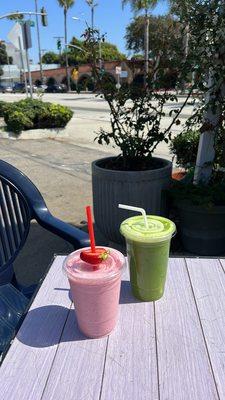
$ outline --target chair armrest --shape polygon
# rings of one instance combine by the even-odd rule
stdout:
[[[35,217],[40,225],[44,228],[59,236],[73,245],[76,250],[83,247],[90,247],[89,235],[81,230],[75,227],[68,223],[66,223],[55,217],[49,212],[47,208],[43,209],[36,210]]]

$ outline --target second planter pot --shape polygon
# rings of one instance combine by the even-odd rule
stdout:
[[[225,253],[225,206],[215,206],[211,208],[205,208],[202,206],[192,205],[182,200],[180,203],[176,205],[178,211],[179,221],[179,229],[182,242],[184,249],[200,256],[217,256]]]
[[[110,170],[105,167],[112,157],[96,160],[92,164],[92,177],[93,199],[95,222],[97,227],[104,236],[109,240],[119,243],[123,242],[119,229],[121,222],[125,219],[131,216],[129,211],[118,209],[118,204],[121,203],[144,208],[148,214],[167,216],[167,210],[166,197],[163,189],[167,189],[171,181],[172,163],[164,159],[159,158],[155,158],[160,168],[143,171],[126,171]]]

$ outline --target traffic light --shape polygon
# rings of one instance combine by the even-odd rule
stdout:
[[[57,49],[60,50],[61,50],[62,46],[61,41],[59,38],[57,41]]]
[[[48,24],[47,15],[46,9],[43,7],[42,7],[40,12],[42,13],[41,18],[42,24],[45,28]],[[44,14],[46,15],[43,15]]]

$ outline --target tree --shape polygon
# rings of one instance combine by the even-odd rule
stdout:
[[[11,63],[12,65],[13,59],[12,57],[8,57],[7,54],[6,47],[4,42],[0,41],[0,65],[4,65],[8,64],[8,61],[10,65]]]
[[[132,61],[137,61],[138,60],[143,61],[144,59],[143,54],[133,54],[131,58]]]
[[[112,44],[108,42],[104,42],[101,44],[102,50],[102,59],[107,61],[116,60],[125,60],[126,58],[126,56],[122,53],[120,53],[116,45]]]
[[[184,27],[188,25],[190,37],[189,50],[187,56],[183,61],[181,79],[185,79],[188,72],[195,72],[196,78],[193,87],[201,92],[201,97],[196,107],[195,113],[187,121],[187,129],[193,128],[200,129],[201,134],[200,138],[194,178],[194,183],[198,184],[201,183],[208,184],[212,178],[215,171],[218,173],[219,166],[214,164],[215,156],[215,143],[220,134],[224,139],[225,125],[225,86],[224,82],[225,60],[224,35],[225,15],[224,0],[177,0],[176,5],[176,16]],[[222,167],[225,167],[225,141],[223,138],[223,154]],[[219,170],[220,174],[223,171]]]
[[[59,64],[60,62],[60,56],[54,52],[50,51],[51,52],[46,52],[42,57],[42,63],[47,64]]]
[[[183,57],[182,50],[182,39],[181,24],[171,16],[167,15],[168,16],[157,16],[159,17],[149,16],[149,36],[150,48],[149,54],[153,62],[155,66],[158,61],[158,68],[178,68]],[[125,36],[127,49],[137,52],[144,50],[144,45],[143,30],[145,23],[145,19],[143,16],[139,16],[127,26]]]
[[[4,73],[4,72],[2,68],[0,66],[0,78]]]
[[[122,5],[130,4],[132,9],[134,12],[136,14],[140,12],[144,11],[145,25],[144,33],[145,32],[144,37],[145,47],[144,45],[145,53],[145,74],[144,78],[145,84],[146,86],[149,69],[149,14],[150,10],[154,8],[157,4],[159,0],[122,0]]]
[[[67,14],[69,9],[72,8],[75,2],[75,0],[58,0],[59,6],[63,8],[64,12],[64,21],[65,39],[65,43],[67,46]],[[67,87],[69,91],[71,90],[70,83],[69,67],[68,60],[67,47],[66,49],[65,59],[66,61],[66,69],[67,83]]]
[[[71,46],[72,45],[77,47],[69,47],[68,45],[68,64],[71,66],[75,66],[79,64],[86,63],[90,62],[88,55],[86,51],[85,46],[83,41],[78,39],[74,36],[70,42]],[[120,60],[126,59],[126,56],[124,54],[120,53],[116,45],[112,44],[108,42],[102,42],[101,45],[101,57],[103,61]],[[61,59],[61,65],[65,65],[66,60],[65,59],[65,53],[63,53]]]

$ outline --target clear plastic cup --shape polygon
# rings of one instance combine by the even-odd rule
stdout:
[[[81,260],[80,255],[81,251],[91,249],[89,248],[77,250],[69,255],[64,262],[63,269],[66,273],[69,281],[70,286],[79,328],[87,337],[94,338],[102,337],[108,335],[114,328],[116,324],[118,316],[118,310],[121,281],[121,274],[125,265],[125,257],[118,251],[111,248],[104,248],[109,252],[109,256],[98,265],[91,265]]]
[[[135,297],[143,301],[153,301],[157,300],[163,296],[166,278],[171,238],[177,229],[174,223],[168,219],[158,216],[148,215],[147,218],[148,227],[147,228],[143,216],[137,216],[126,219],[120,226],[120,231],[126,240],[128,260],[130,271],[130,278],[132,290]]]

